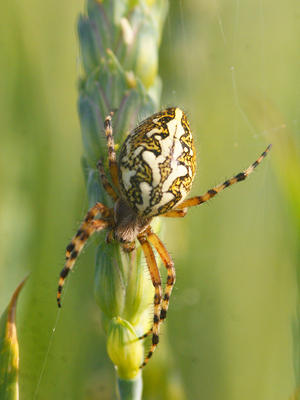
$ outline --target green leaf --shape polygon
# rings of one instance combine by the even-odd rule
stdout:
[[[14,400],[19,399],[18,374],[19,366],[19,348],[17,336],[16,321],[16,307],[19,294],[26,280],[25,278],[16,289],[7,308],[2,315],[0,321],[0,400]]]

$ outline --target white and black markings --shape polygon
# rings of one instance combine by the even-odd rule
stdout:
[[[185,198],[191,187],[195,172],[195,154],[192,137],[185,114],[180,108],[171,108],[154,115],[144,121],[133,131],[129,135],[121,148],[119,160],[119,178],[123,193],[127,201],[139,214],[150,216],[158,215],[169,210]]]

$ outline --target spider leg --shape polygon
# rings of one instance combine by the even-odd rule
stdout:
[[[151,335],[153,329],[151,329],[153,328],[149,329],[149,331],[144,334],[143,335],[138,337],[137,340],[141,340],[145,339],[150,335]]]
[[[114,143],[113,134],[112,123],[111,123],[113,112],[111,112],[105,119],[104,123],[105,133],[106,135],[108,152],[109,166],[112,181],[116,188],[119,188],[118,167],[116,159],[115,145]]]
[[[88,212],[85,217],[82,226],[86,223],[88,223],[93,220],[98,213],[100,213],[102,217],[107,218],[111,215],[111,212],[108,207],[99,202],[97,202]],[[70,255],[74,248],[73,243],[73,241],[76,237],[82,228],[81,226],[77,234],[72,240],[68,246],[67,245],[65,256],[66,254],[66,261],[70,256]]]
[[[107,207],[100,203],[96,203],[96,205],[89,210],[84,220],[84,221],[66,249],[66,260],[65,265],[60,274],[57,295],[57,299],[58,307],[61,307],[61,295],[65,280],[71,269],[73,268],[77,258],[84,246],[88,239],[94,232],[99,231],[109,226],[110,222],[104,219],[94,220],[95,216],[99,213],[105,218],[108,218],[110,216],[111,212]]]
[[[230,179],[226,181],[207,191],[204,195],[200,196],[193,197],[184,201],[176,207],[175,211],[202,204],[209,200],[226,188],[236,183],[244,180],[248,177],[267,155],[271,148],[271,143],[257,160],[253,163],[245,170],[239,173]]]
[[[165,320],[169,304],[169,301],[174,284],[175,284],[176,276],[174,265],[174,263],[171,257],[166,249],[164,245],[157,235],[150,230],[148,230],[147,238],[152,245],[156,250],[161,258],[167,270],[167,281],[162,303],[161,307],[160,318],[160,323]],[[151,334],[152,330],[151,329],[143,335],[138,338],[140,340],[145,338]]]
[[[147,236],[141,234],[138,238],[145,256],[147,264],[150,274],[153,285],[155,289],[154,302],[154,311],[152,333],[152,344],[150,349],[146,357],[140,367],[142,368],[147,364],[153,353],[159,341],[159,329],[161,308],[162,294],[161,279],[158,267],[156,261],[154,253],[151,246],[147,240]]]
[[[108,231],[106,235],[106,239],[105,240],[108,245],[110,243],[113,242],[114,238],[114,234],[112,229]]]
[[[135,251],[135,242],[129,242],[131,243],[126,243],[122,244],[122,248],[125,253],[131,253],[134,249]]]
[[[176,210],[171,210],[165,213],[160,215],[162,217],[166,217],[175,218],[184,217],[187,213],[187,209],[181,209],[183,210],[174,209]]]
[[[102,184],[104,188],[110,197],[115,201],[118,199],[118,195],[117,194],[108,180],[108,179],[105,172],[102,161],[100,159],[97,164],[97,166]]]

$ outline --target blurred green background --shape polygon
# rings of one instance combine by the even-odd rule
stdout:
[[[300,211],[299,110],[299,58],[300,6],[298,0],[244,0],[172,0],[161,47],[160,71],[164,85],[162,106],[178,105],[188,112],[195,139],[198,157],[198,171],[192,194],[199,194],[250,165],[271,141],[274,145],[271,154],[247,181],[228,190],[208,204],[191,210],[184,220],[166,221],[165,241],[175,260],[177,280],[161,345],[145,372],[145,399],[266,400],[289,400],[299,385],[299,343],[298,296]],[[67,285],[64,307],[58,319],[55,299],[58,275],[64,262],[64,248],[80,223],[87,206],[80,161],[81,153],[81,137],[76,107],[79,58],[76,30],[77,16],[84,8],[84,0],[62,1],[13,0],[1,5],[0,47],[0,311],[4,310],[15,287],[27,273],[31,273],[19,303],[18,322],[21,359],[20,393],[22,399],[114,399],[115,374],[105,350],[105,341],[98,309],[92,296],[95,244],[91,243],[81,258]]]

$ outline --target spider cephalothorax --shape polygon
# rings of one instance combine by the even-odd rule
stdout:
[[[203,195],[184,200],[191,188],[195,172],[195,152],[192,135],[186,115],[181,109],[172,107],[153,115],[142,122],[130,133],[121,147],[117,163],[111,123],[112,113],[107,117],[104,124],[107,141],[109,166],[112,185],[107,177],[101,161],[97,163],[103,187],[114,201],[114,208],[109,208],[101,203],[97,203],[88,212],[79,230],[66,249],[66,263],[60,275],[57,298],[59,308],[61,295],[65,279],[69,272],[73,268],[75,261],[87,240],[93,233],[108,228],[107,241],[117,240],[126,252],[134,250],[136,241],[140,243],[146,259],[151,278],[155,291],[153,325],[151,330],[141,337],[142,339],[152,333],[152,345],[141,367],[145,366],[152,355],[159,341],[159,325],[166,317],[170,297],[175,280],[175,273],[174,264],[168,252],[160,239],[151,229],[151,221],[155,216],[170,217],[184,217],[189,207],[201,204],[212,198],[219,192],[237,182],[244,180],[251,173],[267,154],[271,147],[271,144],[250,167],[223,183],[209,190]],[[155,258],[152,246],[155,248],[167,270],[167,282],[163,296],[160,274]]]

